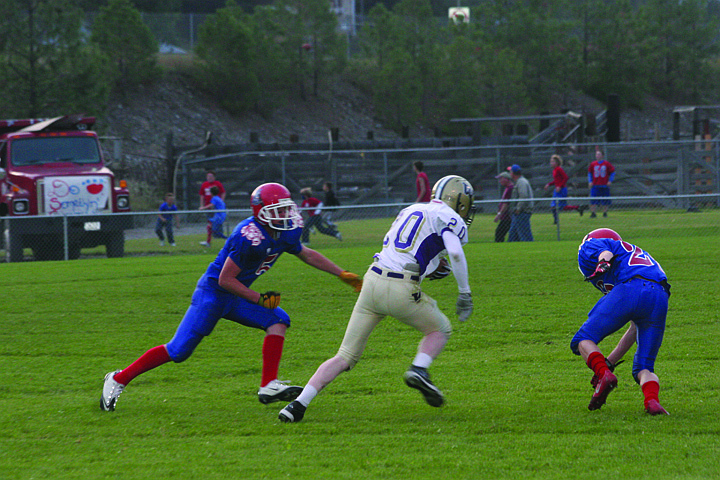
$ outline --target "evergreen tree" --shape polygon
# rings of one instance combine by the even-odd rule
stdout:
[[[91,39],[111,60],[114,67],[114,80],[121,91],[125,91],[139,84],[152,82],[160,73],[156,63],[156,55],[158,51],[158,44],[148,27],[143,23],[139,12],[133,6],[129,0],[109,0],[108,6],[102,8],[95,19],[92,29]]]
[[[0,87],[4,93],[0,99],[0,106],[7,116],[29,117],[52,116],[73,113],[99,114],[108,99],[110,86],[107,80],[108,62],[106,57],[97,49],[87,43],[82,31],[82,12],[61,0],[0,0],[0,60],[3,66],[3,74],[0,78]]]

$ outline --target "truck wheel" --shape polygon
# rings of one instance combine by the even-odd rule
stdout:
[[[121,232],[114,232],[109,234],[108,240],[106,244],[106,250],[108,258],[118,258],[124,256],[124,232],[120,231]]]
[[[68,250],[68,258],[72,260],[78,259],[80,256],[81,250],[80,246],[74,244],[70,244]]]
[[[20,235],[13,235],[9,227],[4,229],[4,242],[6,254],[6,262],[19,262],[23,261],[23,247]]]
[[[63,246],[57,244],[59,243],[55,240],[48,239],[43,241],[37,241],[32,247],[34,258],[39,261],[51,261],[64,260],[64,250]]]

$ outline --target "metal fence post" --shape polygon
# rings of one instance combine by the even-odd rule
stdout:
[[[67,215],[63,213],[63,238],[64,246],[63,244],[64,252],[64,260],[67,261],[69,260],[69,245],[68,224]]]
[[[389,197],[388,173],[388,165],[387,152],[384,152],[383,155],[384,172],[383,187],[385,194],[385,198],[388,199]]]

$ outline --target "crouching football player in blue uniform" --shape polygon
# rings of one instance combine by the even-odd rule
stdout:
[[[639,247],[623,241],[619,235],[611,229],[603,228],[590,232],[579,247],[578,260],[579,267],[586,280],[590,282],[604,294],[589,313],[586,321],[572,339],[571,348],[576,355],[581,355],[594,373],[592,382],[595,390],[588,407],[591,411],[600,409],[618,381],[613,372],[615,366],[636,340],[637,348],[634,358],[632,373],[635,380],[642,388],[645,409],[650,415],[669,414],[658,401],[659,381],[654,371],[655,360],[661,345],[665,328],[670,290],[666,275],[659,263]],[[600,352],[597,344],[630,322],[630,326],[608,359]]]
[[[267,183],[256,188],[251,197],[252,216],[238,224],[218,255],[198,282],[189,307],[174,336],[169,343],[152,348],[125,369],[106,374],[100,406],[105,411],[114,411],[119,394],[135,377],[170,361],[179,363],[187,359],[204,337],[210,334],[219,320],[224,318],[248,327],[264,330],[266,334],[262,349],[262,375],[258,397],[261,403],[293,400],[302,392],[302,387],[288,385],[277,380],[285,333],[290,324],[290,317],[279,306],[280,292],[259,293],[250,289],[252,282],[269,270],[284,251],[293,254],[309,265],[337,276],[359,292],[363,281],[355,274],[343,270],[323,255],[300,244],[302,220],[287,188],[277,183]]]

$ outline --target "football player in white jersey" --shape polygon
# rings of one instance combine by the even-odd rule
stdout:
[[[467,264],[462,247],[468,240],[468,228],[474,215],[473,189],[467,179],[451,174],[439,180],[433,188],[431,202],[411,205],[400,212],[384,239],[382,251],[376,254],[374,262],[365,274],[362,290],[354,308],[338,353],[319,367],[299,396],[279,413],[279,419],[284,422],[297,422],[302,420],[308,405],[317,394],[341,373],[354,367],[359,360],[372,330],[388,315],[423,332],[416,356],[404,376],[405,384],[420,391],[429,405],[440,408],[444,402],[444,394],[431,382],[427,369],[443,349],[451,333],[451,325],[446,315],[441,312],[434,300],[421,291],[422,278],[441,278],[450,272],[444,257],[449,256],[459,292],[455,310],[461,322],[467,320],[472,313],[473,305],[469,284]]]

